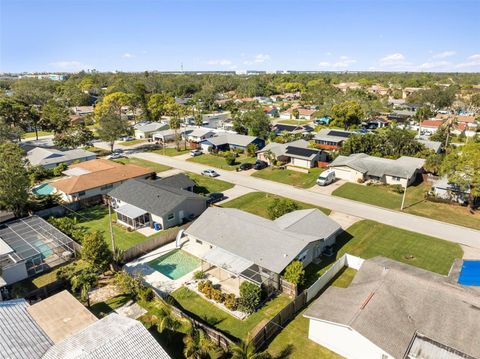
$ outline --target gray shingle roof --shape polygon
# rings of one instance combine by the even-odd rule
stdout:
[[[225,133],[220,135],[208,138],[207,141],[216,146],[219,146],[227,144],[231,145],[246,146],[254,141],[257,137],[238,134],[230,133]]]
[[[323,141],[336,142],[340,142],[345,140],[355,132],[353,132],[340,130],[337,129],[323,128],[315,135],[314,139],[316,140]]]
[[[363,153],[359,153],[357,154],[353,154],[349,156],[339,156],[328,166],[331,167],[346,166],[365,174],[372,176],[380,177],[387,175],[405,178],[409,178],[419,169],[424,165],[425,159],[403,156],[395,160],[371,156]]]
[[[62,151],[54,149],[49,149],[40,147],[36,147],[27,152],[27,158],[31,165],[43,165],[56,164],[69,161],[74,161],[90,157],[96,158],[96,154],[92,152],[81,149],[75,149],[66,151]]]
[[[298,158],[308,158],[306,159],[314,158],[320,150],[311,149],[307,146],[309,146],[309,142],[302,139],[286,143],[280,143],[272,142],[268,144],[263,148],[256,153],[263,153],[270,150],[276,157],[281,156],[286,156]],[[298,154],[291,153],[287,153],[288,148],[293,149],[307,149],[312,152],[307,156],[302,156]],[[316,153],[312,155],[313,151]]]
[[[348,288],[329,287],[306,312],[305,316],[349,326],[396,358],[402,358],[416,332],[443,344],[475,357],[480,357],[480,342],[478,335],[480,319],[480,295],[476,291],[450,282],[446,277],[382,257],[377,257],[365,261]]]
[[[115,314],[110,314],[73,336],[54,346],[44,355],[43,359],[171,359],[165,351],[155,340],[140,322]]]
[[[314,236],[320,238],[327,238],[341,230],[341,226],[318,209],[306,209],[304,210],[299,210],[288,213],[279,218],[274,221],[280,228],[297,233]]]
[[[173,187],[179,189],[184,189],[188,188],[193,187],[197,184],[186,175],[182,173],[166,177],[159,179],[156,181],[151,181],[152,186],[157,184],[157,183],[161,185]]]
[[[170,186],[162,185],[162,180],[155,181],[131,179],[126,181],[116,188],[109,192],[109,196],[115,198],[156,215],[161,216],[171,211],[186,200],[191,199],[201,200],[205,201],[205,197],[198,195],[194,193]]]
[[[286,218],[280,218],[276,221],[272,221],[237,209],[227,208],[209,207],[185,232],[186,234],[222,248],[236,255],[240,256],[276,273],[280,273],[291,261],[295,259],[310,242],[324,238],[322,234],[310,233],[301,226],[301,217],[311,215],[311,211],[298,211],[301,213],[291,215],[295,220],[290,221]],[[293,226],[294,221],[299,221],[298,227]]]
[[[155,122],[151,122],[153,123],[143,124],[145,125],[134,126],[135,130],[143,132],[151,132],[169,128],[167,127],[169,126],[163,123]]]
[[[34,359],[41,358],[44,353],[54,344],[41,328],[36,323],[27,311],[28,304],[23,298],[15,300],[0,302],[0,357],[3,359]]]

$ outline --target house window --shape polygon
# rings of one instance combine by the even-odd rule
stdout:
[[[84,196],[86,194],[85,191],[80,191],[82,192],[78,192],[78,196]]]
[[[171,214],[168,214],[167,220],[170,221],[174,219],[175,218],[175,214],[173,213],[169,213]]]
[[[106,185],[101,187],[101,189],[102,191],[113,188],[113,184],[108,184]]]
[[[399,181],[402,179],[400,177],[396,177],[394,176],[392,177],[394,181]]]
[[[307,256],[308,250],[305,251],[298,256],[298,260],[302,262],[305,261],[305,260]]]
[[[196,241],[195,242],[202,245],[204,243],[200,240],[196,239]]]

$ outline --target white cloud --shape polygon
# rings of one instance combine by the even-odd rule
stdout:
[[[214,59],[207,61],[208,66],[209,65],[214,65],[219,66],[217,65],[224,66],[230,65],[233,63],[230,60],[226,59]]]
[[[351,58],[347,56],[340,56],[337,61],[332,62],[324,61],[323,61],[319,63],[319,67],[337,70],[342,69],[346,69],[356,62],[356,60]]]
[[[431,57],[437,59],[450,57],[455,55],[457,53],[454,51],[445,51],[443,52],[432,55],[434,56]]]
[[[467,62],[461,63],[456,65],[455,67],[458,68],[480,68],[480,54],[476,54],[472,55],[467,58]]]
[[[419,70],[438,70],[447,68],[452,65],[450,62],[446,61],[435,61],[431,62],[427,62],[420,65],[418,67]]]
[[[133,58],[136,56],[130,53],[127,52],[121,55],[123,56],[120,57],[127,59]]]
[[[69,72],[75,72],[92,68],[92,66],[90,65],[85,64],[79,61],[59,61],[50,63],[48,64],[57,70]]]
[[[244,61],[243,63],[246,65],[258,64],[266,62],[270,60],[271,59],[270,55],[266,54],[258,54],[254,56],[253,59]]]
[[[380,59],[380,64],[385,65],[389,65],[403,63],[407,60],[406,59],[404,55],[400,53],[395,53],[386,56]]]

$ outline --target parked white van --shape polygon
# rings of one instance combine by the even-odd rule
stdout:
[[[320,174],[316,181],[317,184],[321,186],[326,186],[334,182],[335,180],[335,171],[333,170],[326,170]]]

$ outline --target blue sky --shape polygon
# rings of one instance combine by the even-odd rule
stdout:
[[[84,69],[135,71],[154,70],[180,70],[182,62],[185,70],[306,70],[443,71],[480,71],[480,0],[316,0],[121,0],[0,0],[0,72],[38,71],[78,71]]]

